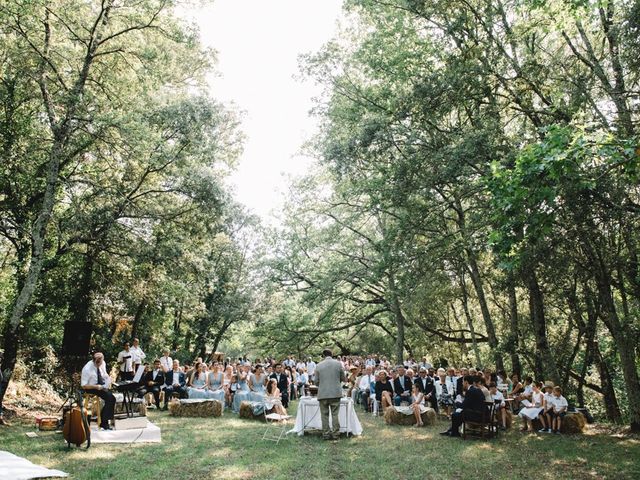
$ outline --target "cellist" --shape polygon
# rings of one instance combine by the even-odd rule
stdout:
[[[103,354],[97,351],[91,360],[83,367],[81,375],[81,386],[84,392],[95,395],[101,398],[105,404],[101,412],[101,430],[112,430],[109,421],[114,418],[114,409],[116,401],[115,397],[109,390],[111,380],[107,372]]]

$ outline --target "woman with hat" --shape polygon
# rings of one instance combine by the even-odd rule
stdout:
[[[541,433],[548,432],[546,433],[551,433],[552,421],[553,399],[553,393],[554,383],[550,381],[546,381],[544,384],[543,405],[543,411],[539,414],[539,419],[543,427],[538,431]]]

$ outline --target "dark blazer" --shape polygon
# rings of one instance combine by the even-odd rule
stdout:
[[[467,410],[471,410],[481,412],[486,408],[485,403],[485,398],[484,394],[481,389],[471,386],[470,386],[465,395],[464,400],[461,407],[463,411]]]
[[[461,376],[457,378],[455,392],[456,395],[460,394],[463,395],[463,382],[464,378],[465,377]]]
[[[142,377],[140,383],[141,386],[147,387],[148,382],[153,382],[155,386],[159,387],[165,383],[165,379],[164,372],[159,371],[154,381],[153,376],[153,372],[152,370],[145,373]]]
[[[281,394],[288,392],[288,379],[287,375],[284,372],[280,374],[280,379],[277,383],[278,389],[280,390]],[[277,375],[275,372],[270,375],[270,379],[272,378],[277,380]]]
[[[175,383],[174,376],[174,372],[175,371],[171,370],[170,371],[166,373],[166,378],[165,383],[167,386],[171,386]],[[179,383],[180,387],[185,387],[186,383],[186,377],[184,373],[179,371],[178,376],[178,382],[176,383]]]
[[[400,395],[405,392],[407,392],[411,393],[412,387],[412,383],[411,379],[407,376],[405,374],[404,379],[404,389],[402,386],[400,382],[399,378],[395,378],[393,383],[393,387],[396,395]]]
[[[375,396],[377,401],[381,401],[383,391],[387,391],[391,393],[392,396],[394,394],[393,390],[392,383],[387,379],[385,383],[383,383],[380,381],[376,381],[375,386]]]
[[[431,394],[435,394],[435,386],[434,382],[432,378],[428,376],[424,377],[424,383],[422,377],[418,376],[413,383],[418,386],[419,391],[425,395]]]

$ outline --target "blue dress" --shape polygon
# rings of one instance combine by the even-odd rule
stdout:
[[[242,401],[249,400],[250,394],[251,394],[249,386],[246,379],[242,380],[239,379],[237,384],[238,388],[234,396],[233,401],[232,408],[233,412],[238,413],[240,409],[240,405]]]
[[[266,388],[264,383],[266,378],[266,374],[264,373],[259,377],[252,373],[250,377],[252,385],[252,389],[250,395],[249,400],[253,402],[262,402],[264,399],[266,391]]]
[[[209,398],[208,393],[205,389],[206,379],[206,375],[201,375],[197,377],[195,373],[192,382],[192,386],[187,388],[188,398],[191,399],[205,399]]]
[[[208,398],[217,400],[221,402],[224,409],[225,401],[225,392],[223,388],[223,373],[219,371],[217,375],[213,372],[209,372],[209,389],[207,392]]]

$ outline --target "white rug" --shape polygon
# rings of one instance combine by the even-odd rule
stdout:
[[[62,477],[68,477],[67,473],[57,470],[52,470],[36,465],[25,459],[5,451],[0,451],[0,480],[25,480],[39,478]]]
[[[91,443],[161,443],[161,429],[149,421],[146,428],[142,429],[115,430],[101,431],[95,426],[92,425],[91,432]]]

